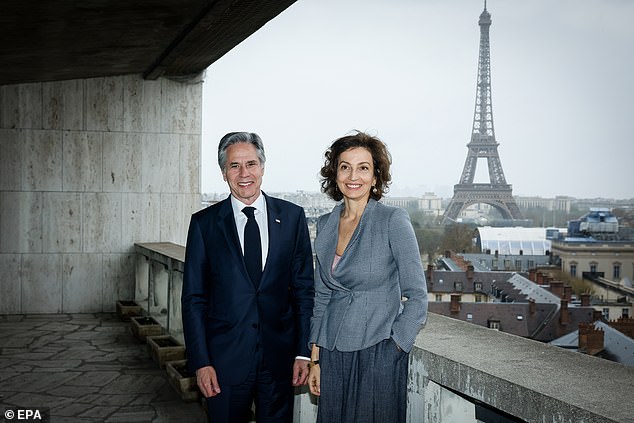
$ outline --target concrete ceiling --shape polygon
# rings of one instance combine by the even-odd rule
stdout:
[[[24,0],[3,0],[0,18],[0,85],[88,78],[141,73],[147,80],[162,77],[185,78],[199,73],[297,0]]]

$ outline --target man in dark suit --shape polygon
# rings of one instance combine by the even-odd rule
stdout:
[[[218,149],[218,162],[231,193],[228,198],[194,214],[191,219],[187,240],[182,300],[182,313],[188,365],[196,373],[198,386],[207,400],[209,420],[215,423],[249,421],[251,405],[255,401],[257,422],[292,422],[293,386],[305,385],[308,373],[308,336],[313,304],[313,263],[309,236],[303,209],[289,202],[268,196],[260,190],[266,160],[261,138],[255,133],[237,132],[227,134],[221,139]]]

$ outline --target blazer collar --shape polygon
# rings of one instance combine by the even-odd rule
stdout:
[[[329,215],[324,225],[320,229],[319,236],[315,246],[316,251],[320,257],[320,260],[325,260],[324,263],[328,265],[328,273],[331,274],[332,265],[336,252],[336,248],[338,240],[338,231],[341,213],[344,211],[344,203],[340,203],[334,207],[333,211]],[[338,266],[340,266],[345,259],[348,251],[353,248],[364,228],[369,224],[370,216],[378,203],[375,199],[370,199],[365,209],[358,225],[342,256],[342,260]]]

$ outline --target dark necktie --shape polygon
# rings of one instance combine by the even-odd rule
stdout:
[[[261,240],[259,228],[254,215],[255,207],[243,207],[242,212],[248,217],[244,232],[244,259],[248,273],[253,283],[257,285],[260,281],[262,272],[262,259]]]

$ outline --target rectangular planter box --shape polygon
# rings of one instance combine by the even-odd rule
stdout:
[[[138,338],[142,342],[146,342],[146,338],[149,336],[155,336],[162,335],[163,329],[159,322],[151,317],[133,317],[130,319],[131,325],[131,329],[134,336]]]
[[[139,304],[132,300],[118,300],[116,303],[116,311],[119,318],[124,321],[129,321],[133,317],[142,316],[142,308]]]
[[[197,401],[202,396],[197,386],[195,374],[189,373],[186,366],[186,360],[178,360],[176,361],[170,361],[166,363],[165,367],[168,375],[168,379],[170,384],[184,401],[189,402]]]
[[[181,360],[185,359],[185,347],[170,335],[163,335],[161,336],[148,336],[146,340],[148,347],[148,351],[151,356],[159,365],[159,367],[163,368],[166,362],[171,361]]]

